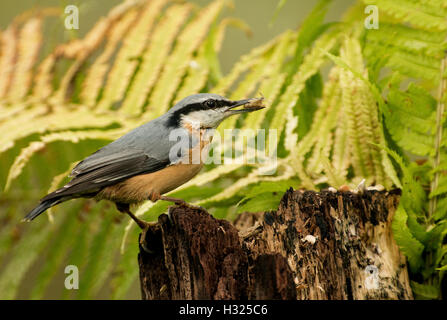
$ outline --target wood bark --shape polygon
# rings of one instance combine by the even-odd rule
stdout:
[[[159,223],[141,234],[139,260],[142,299],[412,299],[405,258],[400,252],[392,236],[391,221],[399,201],[400,191],[366,191],[362,193],[298,191],[290,189],[284,194],[277,211],[241,214],[233,224],[225,220],[216,219],[204,211],[183,206],[169,208],[169,215],[164,214],[159,217]]]

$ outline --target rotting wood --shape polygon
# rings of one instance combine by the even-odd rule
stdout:
[[[405,259],[399,250],[392,236],[391,221],[399,201],[400,191],[367,191],[358,194],[350,192],[333,192],[295,191],[291,189],[284,194],[277,211],[241,214],[233,224],[225,220],[216,219],[204,211],[187,207],[171,207],[168,214],[160,215],[158,224],[143,235],[147,250],[140,249],[139,259],[142,299],[412,299]]]

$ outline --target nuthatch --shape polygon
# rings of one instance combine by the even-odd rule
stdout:
[[[191,153],[196,150],[202,151],[211,141],[208,134],[211,130],[216,129],[221,122],[229,116],[262,109],[262,98],[232,101],[215,94],[195,94],[183,99],[163,115],[133,130],[97,151],[76,165],[70,175],[73,179],[61,188],[47,195],[40,200],[40,204],[31,211],[23,220],[30,221],[52,206],[76,198],[94,198],[98,200],[105,199],[113,201],[120,212],[127,213],[143,230],[148,224],[135,216],[130,210],[130,205],[140,203],[146,200],[156,201],[161,200],[169,201],[179,204],[187,204],[184,200],[162,195],[173,190],[193,178],[203,166],[202,156],[195,164],[191,159]],[[169,136],[176,129],[185,132],[188,139],[188,147],[184,153],[172,152],[178,143]],[[235,109],[240,106],[244,108]]]

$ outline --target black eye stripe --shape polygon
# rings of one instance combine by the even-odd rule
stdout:
[[[219,107],[228,106],[232,104],[230,101],[224,100],[219,100],[209,99],[199,103],[193,103],[186,106],[172,113],[173,114],[169,117],[168,124],[169,126],[174,127],[178,126],[180,122],[181,116],[195,111],[206,110],[207,110]],[[208,106],[208,102],[209,103],[213,106]]]
[[[217,108],[229,105],[231,105],[231,102],[223,100],[218,100],[210,99],[203,102],[203,104],[208,108]]]

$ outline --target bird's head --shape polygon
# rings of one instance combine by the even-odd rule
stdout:
[[[175,106],[170,109],[168,113],[170,125],[177,127],[187,124],[195,126],[200,126],[200,128],[217,128],[220,123],[225,119],[233,115],[251,112],[265,108],[262,104],[263,98],[257,98],[238,100],[233,101],[216,94],[203,93],[201,94],[195,94],[187,97],[178,102]]]

